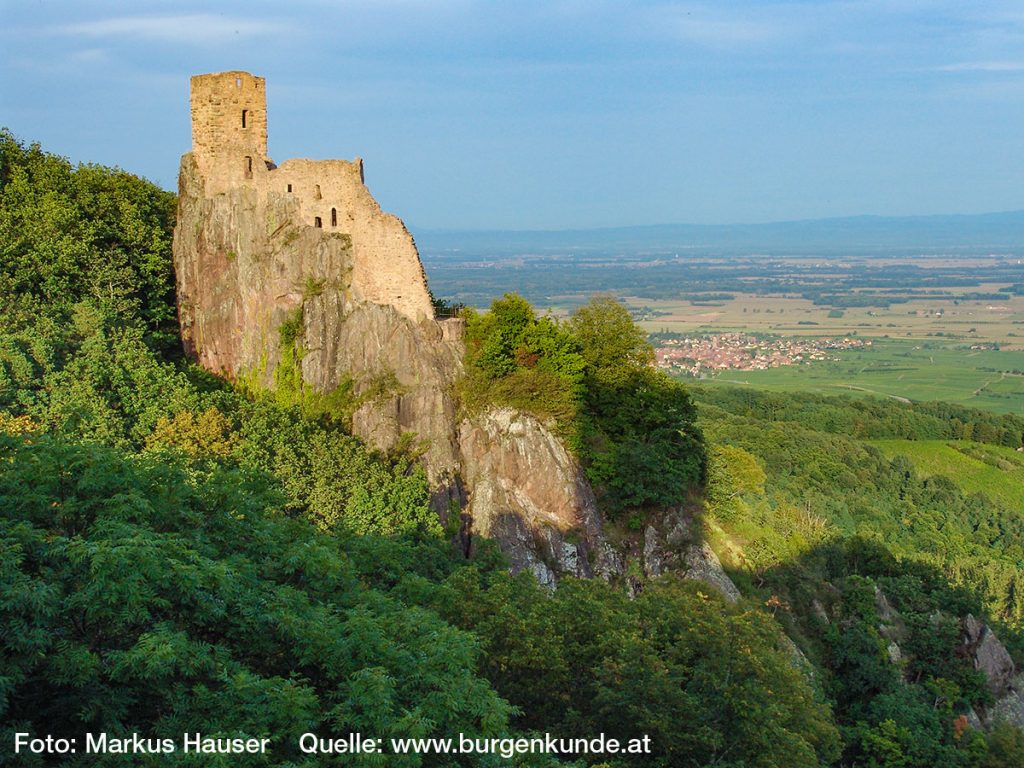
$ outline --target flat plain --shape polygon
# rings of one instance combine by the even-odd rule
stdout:
[[[701,381],[779,391],[802,391],[823,394],[847,394],[884,397],[914,401],[940,400],[1003,413],[1024,414],[1024,374],[1012,371],[1024,371],[1024,351],[970,350],[954,344],[886,339],[874,339],[871,347],[831,352],[836,359],[764,370],[728,370]]]
[[[691,337],[740,332],[779,338],[855,338],[871,342],[870,346],[830,352],[825,360],[760,370],[729,369],[709,373],[702,381],[781,391],[804,391],[886,397],[915,401],[942,400],[1005,413],[1024,414],[1024,259],[1015,252],[929,255],[916,253],[839,256],[688,254],[621,251],[602,253],[529,253],[500,256],[467,254],[425,257],[435,294],[482,308],[503,291],[512,290],[531,300],[539,309],[564,318],[596,292],[617,295],[647,332]]]

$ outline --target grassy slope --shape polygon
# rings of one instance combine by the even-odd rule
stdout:
[[[890,340],[877,340],[871,349],[846,351],[838,354],[840,359],[806,366],[790,366],[764,371],[726,371],[713,381],[731,384],[740,384],[776,391],[805,391],[827,394],[849,393],[903,398],[915,401],[940,400],[1001,413],[1024,414],[1024,376],[1005,372],[1024,369],[1024,352],[971,351],[944,347],[928,349],[919,344]]]
[[[969,493],[982,491],[1010,506],[1024,508],[1024,454],[1008,448],[965,441],[960,442],[939,440],[912,441],[908,440],[876,440],[870,442],[888,456],[903,455],[910,459],[921,476],[944,475],[955,481],[963,491]]]

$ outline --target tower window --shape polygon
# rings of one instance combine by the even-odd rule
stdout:
[[[331,208],[331,226],[336,228],[337,224],[337,213],[336,208]]]
[[[315,199],[321,199],[322,195],[321,194],[321,190],[320,185],[315,185],[314,195]]]
[[[322,228],[322,221],[321,217],[315,217],[314,224],[315,228]]]
[[[248,110],[243,109],[241,116],[241,124],[242,128],[247,128],[247,122]]]
[[[241,78],[236,78],[236,87],[240,88],[242,84]]]
[[[252,178],[253,172],[253,161],[251,156],[245,156],[245,178]]]
[[[287,187],[287,192],[290,193],[293,191],[293,187],[292,184],[288,184]]]

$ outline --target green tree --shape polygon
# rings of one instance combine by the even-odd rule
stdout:
[[[707,480],[705,495],[710,507],[718,518],[725,520],[733,516],[737,508],[740,497],[746,494],[763,495],[767,476],[757,458],[738,446],[726,445],[715,445],[708,453]]]
[[[503,733],[512,710],[475,672],[479,648],[473,637],[448,625],[429,609],[407,605],[363,584],[343,547],[345,540],[317,533],[308,523],[279,514],[279,496],[254,475],[236,470],[185,471],[169,461],[169,454],[131,459],[101,447],[68,445],[45,437],[0,439],[0,618],[4,684],[0,718],[8,745],[14,729],[59,734],[102,732],[176,738],[188,730],[213,735],[272,737],[272,755],[233,758],[231,765],[310,764],[297,749],[298,735],[309,730],[403,736]],[[449,765],[446,757],[390,756],[389,766]],[[164,758],[132,755],[131,764],[157,765]],[[345,764],[378,765],[379,759],[365,755]]]
[[[171,249],[175,196],[129,173],[87,164],[73,168],[66,159],[43,152],[39,145],[23,146],[6,129],[0,132],[0,327],[11,330],[46,321],[67,322],[75,305],[85,301],[126,323],[136,324],[145,332],[147,339],[169,354],[180,349],[175,311]]]
[[[614,387],[626,385],[635,372],[650,366],[654,360],[653,350],[641,328],[634,323],[628,311],[621,302],[610,296],[595,296],[588,303],[575,311],[571,319],[571,328],[581,347],[582,354],[589,372],[600,385]]]

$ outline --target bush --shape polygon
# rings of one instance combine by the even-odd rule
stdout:
[[[625,308],[611,297],[595,297],[565,324],[548,317],[537,318],[530,304],[517,295],[507,294],[486,313],[467,312],[467,373],[459,388],[463,406],[472,412],[491,406],[508,406],[535,414],[562,435],[577,454],[605,507],[613,511],[656,505],[679,504],[703,479],[705,458],[702,438],[694,423],[695,412],[684,387],[653,368],[653,351]]]

